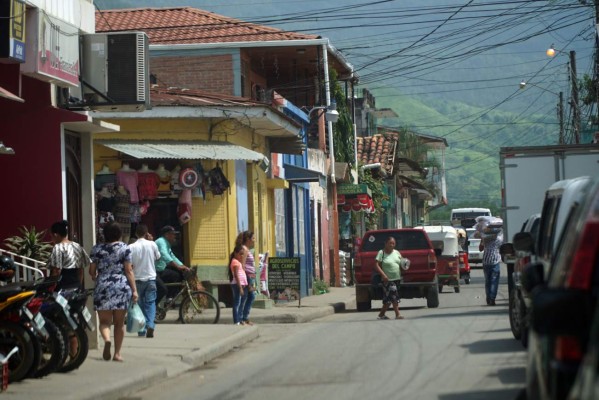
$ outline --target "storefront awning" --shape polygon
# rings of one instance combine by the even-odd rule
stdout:
[[[2,97],[11,100],[23,103],[25,102],[25,100],[21,98],[7,90],[0,86],[0,97]]]
[[[320,172],[290,164],[283,164],[285,172],[285,180],[293,183],[297,183],[318,182],[321,187],[326,187],[326,177]]]
[[[198,159],[231,160],[262,161],[265,157],[264,155],[241,146],[225,142],[189,141],[131,141],[109,140],[97,140],[96,142],[112,149],[129,155],[138,159],[181,159],[194,160]]]

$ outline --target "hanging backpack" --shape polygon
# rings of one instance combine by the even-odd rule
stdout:
[[[213,194],[218,195],[222,195],[230,186],[230,184],[223,172],[221,168],[217,165],[216,167],[210,170],[208,174],[210,190],[211,190]]]

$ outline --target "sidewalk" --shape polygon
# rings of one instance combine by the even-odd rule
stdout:
[[[42,379],[27,379],[17,383],[9,384],[7,391],[0,393],[1,400],[43,398],[47,400],[90,399],[118,399],[160,380],[173,377],[199,366],[259,337],[260,324],[277,323],[300,323],[309,321],[351,308],[355,308],[355,292],[353,287],[346,288],[331,288],[331,293],[303,298],[298,308],[298,301],[275,305],[272,309],[252,308],[251,317],[256,326],[236,326],[232,324],[231,308],[221,309],[220,323],[215,325],[180,324],[176,322],[177,311],[170,311],[165,322],[157,325],[154,339],[139,338],[133,334],[126,334],[122,351],[123,363],[104,361],[100,350],[90,349],[88,357],[78,370],[65,374],[54,373]]]

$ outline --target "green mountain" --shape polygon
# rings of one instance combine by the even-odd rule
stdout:
[[[523,118],[519,113],[475,107],[460,102],[428,99],[424,102],[417,97],[402,94],[390,89],[375,92],[377,108],[392,108],[400,117],[381,121],[383,125],[400,128],[407,128],[414,132],[444,137],[450,147],[446,150],[445,159],[448,199],[450,204],[446,208],[447,214],[450,208],[479,205],[496,209],[500,203],[500,174],[498,160],[498,148],[505,146],[556,144],[557,140],[557,124],[554,117],[549,118],[545,115],[531,115]]]
[[[317,0],[236,0],[232,3],[207,0],[94,0],[97,9],[190,6],[262,25],[327,37],[355,68],[360,78],[360,88],[367,88],[375,95],[377,108],[393,108],[400,118],[382,121],[385,125],[409,128],[417,132],[445,137],[449,145],[446,156],[449,207],[484,205],[496,210],[500,199],[498,152],[501,146],[536,145],[557,143],[558,124],[555,110],[559,92],[563,92],[568,119],[569,79],[567,50],[576,50],[579,79],[592,68],[595,35],[593,2],[562,0],[535,2],[513,2],[446,0],[331,0],[325,3]],[[562,52],[551,60],[545,56],[545,51],[552,43]],[[521,81],[529,83],[523,91],[518,88]]]

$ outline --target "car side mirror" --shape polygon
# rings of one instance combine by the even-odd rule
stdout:
[[[521,280],[524,290],[528,293],[532,293],[533,289],[544,285],[544,268],[542,263],[532,263],[525,266],[522,272]]]
[[[581,290],[577,290],[560,288],[544,288],[534,292],[532,300],[530,319],[532,329],[539,334],[562,335],[580,335],[588,330],[588,325],[591,320],[591,306],[588,293]]]
[[[534,239],[532,235],[528,232],[519,232],[514,235],[513,240],[513,248],[518,251],[522,251],[532,253],[534,253]]]
[[[434,251],[436,256],[438,257],[442,255],[443,249],[437,248],[435,248]]]

